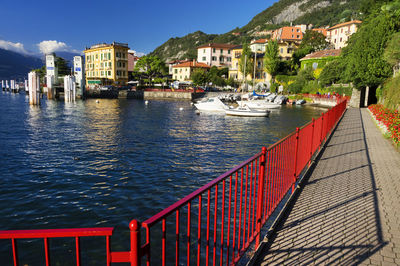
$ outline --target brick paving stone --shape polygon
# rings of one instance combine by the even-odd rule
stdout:
[[[264,245],[255,262],[256,265],[274,265],[278,264],[291,265],[322,265],[326,264],[335,265],[339,264],[344,265],[354,264],[371,265],[400,265],[400,155],[394,148],[389,140],[385,139],[377,128],[366,109],[348,109],[326,146],[311,175],[305,182],[298,198],[290,212],[277,229],[273,239]]]

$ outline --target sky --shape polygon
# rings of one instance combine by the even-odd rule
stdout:
[[[60,51],[81,52],[87,47],[99,43],[106,43],[117,42],[128,43],[129,47],[140,55],[149,53],[172,37],[182,37],[188,34],[199,30],[209,34],[221,34],[245,25],[256,15],[272,5],[276,0],[253,0],[249,2],[234,0],[205,0],[201,1],[181,0],[172,0],[168,1],[158,0],[146,1],[130,0],[35,0],[0,0],[0,48],[30,54],[36,54]]]

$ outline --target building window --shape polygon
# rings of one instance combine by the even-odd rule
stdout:
[[[122,67],[126,68],[125,67],[125,62],[123,62],[122,65]]]
[[[231,54],[231,50],[228,50],[228,54]]]
[[[111,71],[108,71],[108,75],[111,76]]]
[[[336,43],[336,39],[334,39],[334,43]]]
[[[217,57],[216,56],[212,56],[212,61],[217,61]]]
[[[203,49],[203,53],[206,53],[206,49]]]
[[[206,56],[202,57],[202,61],[206,61],[206,57],[204,57]]]
[[[340,42],[342,42],[342,36],[340,39]]]
[[[223,49],[220,49],[220,53],[223,54]]]
[[[179,73],[178,72],[177,68],[176,70],[175,68],[175,74]]]
[[[217,52],[216,51],[215,47],[214,49],[213,47],[213,53]]]
[[[283,48],[280,49],[281,55],[283,52]]]
[[[300,35],[297,35],[297,38],[300,38]]]
[[[98,59],[98,54],[96,54],[96,59]]]

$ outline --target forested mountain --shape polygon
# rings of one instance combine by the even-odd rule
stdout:
[[[27,78],[27,74],[33,69],[40,68],[43,64],[42,60],[36,57],[22,54],[0,48],[0,80],[5,79]]]
[[[280,0],[254,17],[248,24],[241,28],[237,28],[223,34],[217,35],[213,34],[209,35],[199,31],[180,38],[172,38],[154,50],[151,54],[156,55],[167,61],[174,59],[197,58],[197,51],[196,47],[210,42],[219,43],[241,44],[244,41],[248,41],[257,37],[256,33],[261,31],[275,29],[285,25],[296,24],[312,24],[316,27],[329,26],[354,19],[360,19],[360,6],[362,1],[358,0]]]

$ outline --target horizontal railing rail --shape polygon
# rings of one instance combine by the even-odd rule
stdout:
[[[340,103],[307,124],[299,128],[293,133],[268,147],[263,147],[261,151],[236,167],[221,175],[207,184],[141,223],[133,219],[130,224],[130,251],[122,252],[111,252],[109,243],[113,228],[101,228],[15,231],[0,231],[0,239],[12,239],[14,264],[18,266],[18,258],[16,246],[16,239],[25,238],[43,238],[45,242],[45,250],[48,250],[47,238],[56,237],[76,237],[77,266],[80,262],[79,255],[79,237],[86,236],[106,236],[107,264],[122,262],[128,262],[132,265],[150,264],[163,265],[171,264],[222,265],[235,265],[254,242],[254,249],[259,247],[262,228],[288,195],[294,191],[297,183],[327,139],[344,113],[348,102],[344,99]],[[48,262],[48,252],[45,251],[46,263]],[[144,238],[140,237],[144,232]]]
[[[110,249],[110,238],[112,235],[114,228],[110,227],[105,228],[86,228],[64,229],[55,229],[33,230],[16,230],[0,231],[0,239],[11,239],[12,243],[11,244],[12,248],[13,260],[14,265],[18,265],[18,258],[17,239],[43,239],[44,243],[45,262],[46,266],[50,265],[50,251],[49,238],[75,238],[75,247],[76,265],[80,265],[81,258],[80,257],[80,237],[87,237],[102,236],[106,237],[106,255],[107,265],[110,265],[111,260]]]

